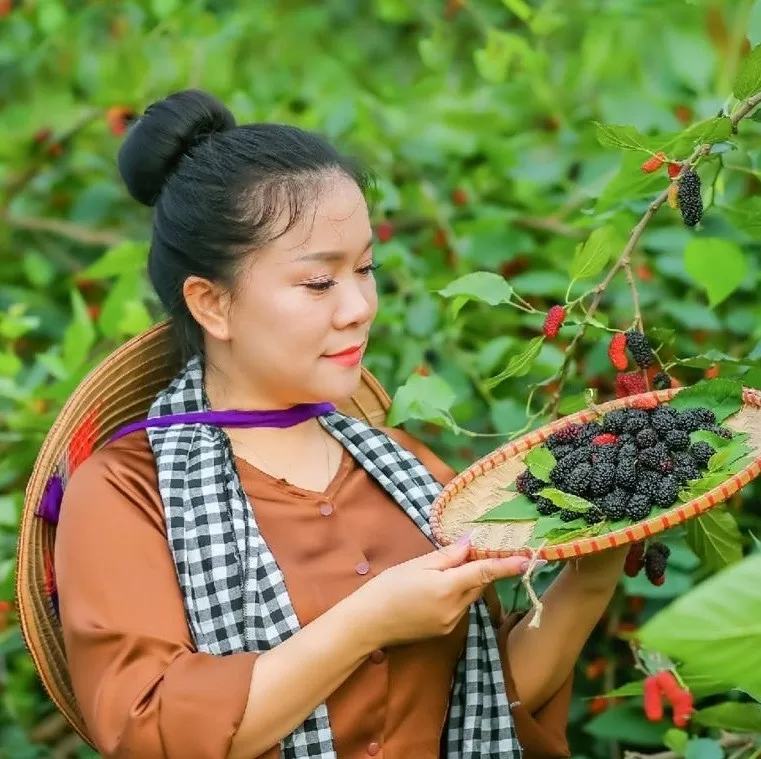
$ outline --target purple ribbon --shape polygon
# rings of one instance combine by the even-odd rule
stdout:
[[[333,412],[336,408],[333,404],[325,402],[300,404],[289,408],[263,411],[231,410],[216,411],[212,410],[174,414],[142,420],[124,426],[111,436],[106,444],[113,442],[132,432],[150,427],[167,427],[176,424],[205,424],[222,427],[267,427],[284,428],[296,425],[312,418]]]
[[[106,441],[105,446],[135,431],[148,428],[161,428],[179,424],[204,424],[221,427],[263,427],[284,428],[297,425],[307,420],[333,412],[336,408],[331,402],[298,404],[290,408],[260,411],[256,410],[208,410],[167,415],[140,420],[126,425],[119,429]],[[64,488],[63,479],[59,473],[55,473],[48,479],[43,495],[35,513],[39,517],[54,525],[58,523]]]

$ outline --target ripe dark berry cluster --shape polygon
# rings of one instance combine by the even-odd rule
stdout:
[[[671,378],[666,371],[661,371],[656,374],[653,379],[653,387],[657,390],[661,390],[670,389],[672,382]]]
[[[699,175],[690,168],[683,173],[679,182],[678,199],[680,209],[684,223],[688,226],[696,226],[700,221],[703,214],[703,206],[701,196],[701,181]]]
[[[624,567],[625,574],[632,578],[638,575],[640,571],[644,569],[648,580],[655,585],[662,585],[665,580],[665,571],[668,558],[670,554],[670,548],[661,542],[656,541],[649,544],[646,549],[643,542],[633,544],[628,551]]]
[[[563,521],[586,520],[590,525],[605,519],[612,521],[627,519],[638,521],[648,518],[654,508],[669,508],[677,501],[680,490],[689,482],[700,477],[716,450],[708,442],[691,442],[690,432],[705,430],[731,439],[732,430],[719,426],[714,412],[704,408],[680,410],[662,404],[653,408],[628,408],[615,410],[596,421],[566,426],[548,437],[545,445],[554,455],[556,463],[549,473],[549,485],[525,470],[516,481],[518,491],[533,500],[542,515],[558,514]],[[538,493],[549,486],[586,500],[593,506],[585,513],[558,508]]]
[[[654,357],[651,346],[647,338],[642,332],[631,330],[626,335],[627,346],[638,367],[645,369],[650,367],[654,361]]]

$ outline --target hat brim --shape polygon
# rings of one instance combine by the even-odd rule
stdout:
[[[101,447],[111,434],[124,425],[144,417],[156,394],[169,384],[181,367],[180,358],[174,346],[169,322],[163,322],[128,341],[108,356],[84,378],[66,402],[44,440],[27,486],[21,518],[17,557],[16,599],[22,634],[40,677],[52,701],[83,740],[93,746],[75,699],[68,671],[61,627],[46,582],[45,562],[52,559],[56,527],[36,514],[47,484],[65,453],[74,432],[95,412],[98,420],[93,449]],[[374,376],[363,366],[360,386],[352,397],[338,406],[339,410],[375,426],[384,426],[392,400]]]

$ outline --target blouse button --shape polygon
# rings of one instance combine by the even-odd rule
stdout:
[[[370,658],[373,663],[379,664],[383,662],[386,658],[386,653],[381,649],[377,649],[371,653]]]
[[[329,503],[323,503],[320,507],[320,511],[321,515],[326,516],[330,516],[333,512],[333,506]]]
[[[370,568],[369,563],[365,562],[359,562],[355,567],[355,571],[360,575],[365,575],[369,572]]]
[[[380,745],[376,742],[371,742],[367,747],[367,753],[371,756],[377,755],[380,751]]]

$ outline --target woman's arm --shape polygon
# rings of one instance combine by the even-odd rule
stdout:
[[[369,633],[357,595],[353,593],[281,644],[258,657],[250,687],[246,708],[240,725],[233,739],[228,759],[249,759],[260,756],[298,726],[357,669],[376,646]]]
[[[539,708],[553,695],[568,678],[586,641],[607,607],[622,572],[628,545],[569,562],[542,597],[544,606],[540,627],[531,629],[528,625],[533,615],[527,614],[512,630],[508,638],[507,654],[517,693],[522,704],[530,713]]]

